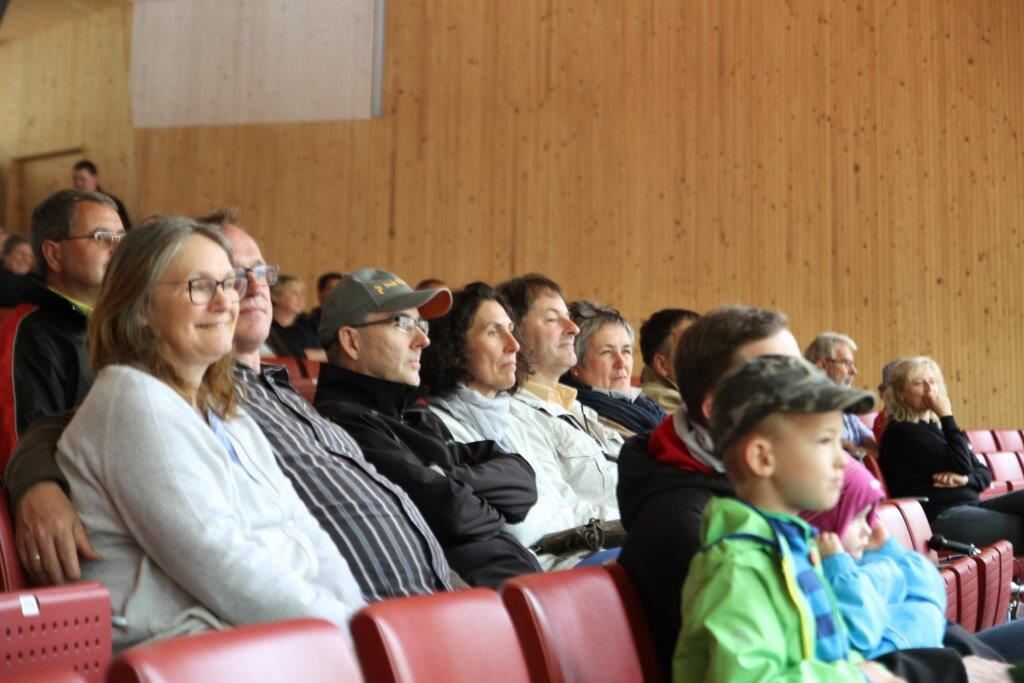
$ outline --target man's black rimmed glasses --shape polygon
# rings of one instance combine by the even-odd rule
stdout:
[[[359,328],[377,325],[392,324],[407,334],[411,334],[416,327],[425,335],[429,336],[429,321],[422,319],[415,319],[410,316],[404,314],[380,320],[360,323],[348,326],[354,328]]]

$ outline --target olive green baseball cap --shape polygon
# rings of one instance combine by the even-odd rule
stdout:
[[[318,334],[322,343],[327,347],[333,343],[339,329],[344,326],[361,323],[370,312],[394,312],[416,308],[424,320],[443,316],[451,308],[452,297],[450,290],[446,288],[437,288],[414,290],[403,280],[396,275],[387,271],[365,268],[350,273],[337,283],[323,304]]]
[[[832,381],[816,366],[799,357],[775,355],[768,355],[745,360],[729,371],[719,382],[715,388],[708,428],[720,456],[733,441],[742,436],[761,420],[774,413],[814,414],[835,411],[857,414],[870,411],[875,406],[875,396],[871,392],[844,387]]]

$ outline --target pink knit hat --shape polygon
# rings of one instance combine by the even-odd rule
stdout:
[[[814,511],[804,511],[800,516],[823,532],[833,532],[840,535],[845,531],[846,527],[865,506],[873,505],[866,521],[873,527],[877,518],[877,503],[885,498],[883,487],[873,475],[859,462],[850,458],[844,473],[844,478],[838,504],[833,508],[824,512]]]

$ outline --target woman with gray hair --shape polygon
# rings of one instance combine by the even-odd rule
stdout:
[[[880,463],[891,497],[919,497],[934,531],[956,541],[987,545],[1002,539],[1010,540],[1017,554],[1024,552],[1024,490],[984,500],[978,495],[992,483],[992,474],[972,452],[967,439],[956,423],[941,370],[935,361],[925,356],[900,358],[893,367],[883,394],[888,422],[880,446]]]
[[[570,317],[579,329],[575,342],[577,364],[562,377],[561,381],[577,390],[577,397],[581,403],[597,412],[603,424],[627,437],[639,432],[654,430],[667,415],[656,402],[631,384],[635,335],[632,326],[616,309],[587,301],[576,301],[569,305]]]
[[[144,230],[130,232],[110,263],[87,333],[96,381],[58,444],[58,463],[69,480],[72,500],[102,561],[85,563],[82,574],[109,587],[115,620],[114,646],[122,648],[145,640],[257,622],[305,616],[324,618],[344,627],[352,613],[365,603],[348,566],[278,468],[268,442],[256,424],[241,411],[232,375],[233,332],[248,278],[232,265],[231,245],[216,227],[181,218],[158,218]]]

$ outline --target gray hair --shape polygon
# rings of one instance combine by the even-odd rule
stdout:
[[[97,192],[74,190],[61,190],[44,199],[34,210],[31,217],[31,226],[32,246],[37,264],[37,271],[42,278],[46,276],[48,268],[42,249],[43,241],[63,241],[70,235],[77,209],[77,205],[83,202],[92,202],[117,211],[117,206],[107,195]]]
[[[582,362],[586,354],[590,341],[594,334],[608,324],[614,324],[621,325],[627,332],[631,343],[635,343],[635,333],[633,328],[617,309],[590,301],[581,300],[572,302],[568,307],[571,320],[578,326],[579,332],[575,339],[575,350],[578,362]]]
[[[806,360],[812,363],[816,363],[820,360],[835,359],[836,347],[841,344],[846,345],[853,352],[857,352],[857,345],[849,336],[835,332],[823,332],[811,342],[804,353]]]

